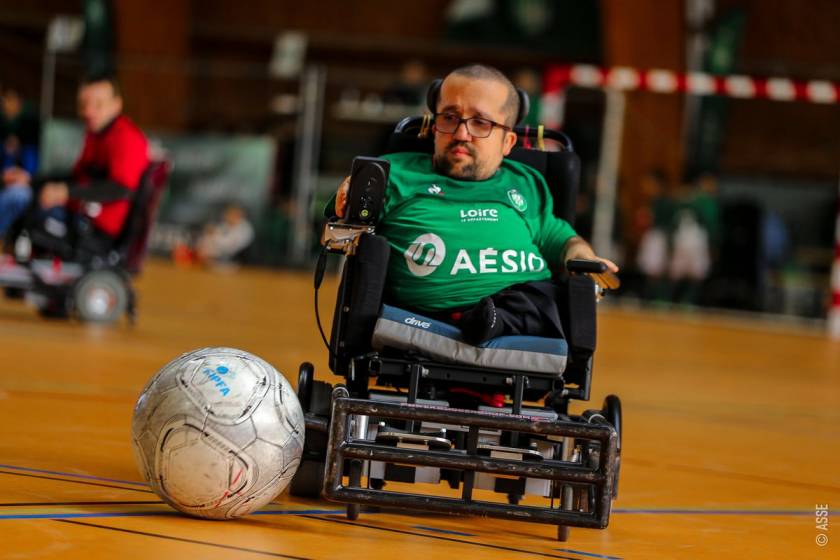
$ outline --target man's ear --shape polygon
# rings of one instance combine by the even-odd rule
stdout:
[[[507,156],[515,145],[517,141],[517,134],[512,131],[506,131],[505,136],[503,140],[503,156]]]

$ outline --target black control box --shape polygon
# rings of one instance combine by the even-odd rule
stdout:
[[[390,162],[383,159],[359,156],[353,159],[347,206],[346,222],[354,224],[375,225],[378,221],[383,208],[385,191],[390,169]]]

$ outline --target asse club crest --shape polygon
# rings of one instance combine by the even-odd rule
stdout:
[[[518,211],[523,212],[527,209],[527,202],[523,195],[516,189],[510,189],[507,193],[509,200]]]

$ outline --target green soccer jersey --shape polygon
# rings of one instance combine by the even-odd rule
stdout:
[[[383,214],[376,232],[388,238],[391,250],[385,299],[396,304],[429,311],[458,308],[474,305],[482,298],[517,283],[549,279],[552,267],[561,263],[566,242],[576,234],[569,224],[553,215],[553,203],[544,180],[537,171],[521,163],[505,160],[495,176],[483,181],[463,181],[440,175],[433,170],[431,155],[418,153],[400,153],[384,156],[392,163]]]

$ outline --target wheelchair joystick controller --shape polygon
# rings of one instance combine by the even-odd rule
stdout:
[[[390,162],[382,159],[366,157],[357,157],[353,160],[348,197],[346,219],[338,221],[331,221],[326,224],[321,240],[326,251],[348,255],[354,254],[361,233],[373,233],[382,211],[386,186],[390,169]]]
[[[348,209],[346,222],[351,224],[368,225],[376,225],[382,210],[386,185],[391,164],[387,160],[365,157],[357,157],[353,160],[348,197]]]

